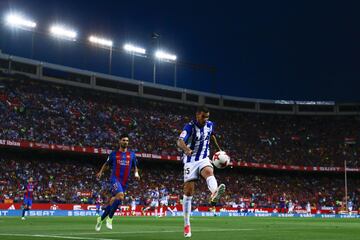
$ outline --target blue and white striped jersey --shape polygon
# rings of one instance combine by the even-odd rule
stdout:
[[[213,122],[209,121],[205,123],[204,127],[200,127],[196,122],[197,121],[193,121],[187,124],[186,124],[179,138],[183,140],[188,147],[192,150],[192,156],[187,156],[184,154],[182,159],[184,164],[186,163],[198,161],[209,157],[209,152],[210,152],[209,148],[211,136],[213,132],[214,124]]]
[[[151,196],[152,201],[159,201],[160,195],[160,194],[158,190],[154,190],[152,191],[150,196]]]

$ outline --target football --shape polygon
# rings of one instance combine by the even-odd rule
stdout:
[[[227,152],[221,151],[217,151],[213,156],[212,160],[212,164],[217,168],[222,169],[228,166],[230,162],[230,157],[225,153]]]

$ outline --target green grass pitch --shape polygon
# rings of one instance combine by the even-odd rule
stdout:
[[[48,239],[66,239],[89,240],[101,239],[106,240],[120,239],[125,240],[143,239],[148,240],[152,239],[157,240],[161,240],[184,239],[183,234],[183,219],[179,217],[164,218],[156,219],[153,217],[114,217],[113,230],[106,229],[105,222],[100,232],[95,232],[94,228],[96,220],[96,217],[28,217],[24,222],[18,217],[0,217],[0,240],[17,239],[35,240]],[[224,240],[231,239],[254,240],[265,240],[269,239],[274,240],[288,239],[293,240],[353,240],[360,239],[360,219],[316,219],[294,218],[266,218],[244,217],[194,217],[192,220],[192,239],[197,240]]]

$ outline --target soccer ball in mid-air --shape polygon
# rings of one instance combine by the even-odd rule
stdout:
[[[213,156],[212,160],[212,164],[216,167],[220,169],[227,167],[230,163],[230,157],[225,153],[227,152],[221,151],[217,151]]]

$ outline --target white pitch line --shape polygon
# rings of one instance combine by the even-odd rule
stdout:
[[[100,234],[98,235],[107,234],[145,234],[164,233],[181,233],[184,231],[176,230],[164,230],[162,231],[142,231],[122,232],[116,231],[118,232],[98,232],[96,233],[92,232],[86,233],[82,233],[64,234],[64,236],[70,235],[68,236],[77,235],[87,235]],[[218,232],[237,231],[253,231],[257,229],[204,229],[202,230],[192,230],[192,232]],[[62,234],[58,234],[56,235],[60,235]]]
[[[35,235],[29,234],[0,234],[2,236],[12,236],[17,237],[15,236],[22,237],[30,237],[47,238],[52,238],[69,239],[87,240],[121,240],[119,239],[100,238],[96,238],[82,237],[69,236],[51,235],[45,235],[33,234]]]

